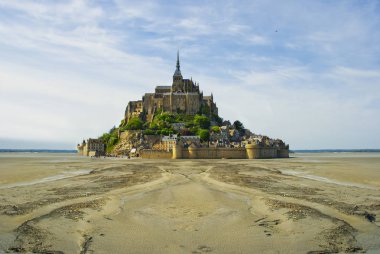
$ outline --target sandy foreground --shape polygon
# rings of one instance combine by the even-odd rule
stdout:
[[[380,253],[380,154],[295,154],[296,158],[267,160],[162,160],[94,159],[65,155],[0,155],[0,253],[34,252],[43,253],[271,253]]]

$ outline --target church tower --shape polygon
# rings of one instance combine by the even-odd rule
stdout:
[[[176,69],[173,76],[173,82],[178,80],[182,80],[183,79],[180,69],[179,53],[179,51],[177,51],[177,58]]]
[[[177,51],[177,58],[176,69],[174,73],[173,78],[172,91],[182,91],[183,81],[183,77],[180,70],[180,64],[179,55],[179,51]]]

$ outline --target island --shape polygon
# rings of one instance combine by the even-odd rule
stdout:
[[[289,158],[289,146],[280,139],[272,139],[267,136],[253,133],[238,120],[231,122],[220,117],[218,113],[218,108],[214,100],[213,94],[205,96],[198,83],[192,79],[184,79],[181,72],[180,65],[179,52],[177,52],[177,62],[171,86],[156,86],[154,93],[145,93],[141,100],[131,101],[127,105],[123,119],[118,127],[114,126],[111,130],[97,138],[90,138],[77,145],[78,153],[85,156],[118,156],[139,157],[153,159],[255,159]]]

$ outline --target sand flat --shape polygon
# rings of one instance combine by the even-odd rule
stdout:
[[[64,158],[32,158],[34,171],[40,163],[41,177],[45,178],[69,171],[74,172],[86,169],[91,169],[69,177],[27,185],[17,184],[27,181],[38,181],[37,177],[10,176],[2,169],[0,173],[8,177],[7,183],[15,186],[0,189],[0,252],[40,252],[73,253],[328,253],[334,252],[353,253],[358,252],[377,253],[380,249],[380,212],[379,171],[380,155],[333,155],[303,154],[290,159],[262,160],[158,160],[96,159],[68,156]],[[20,160],[25,167],[17,172],[24,175],[28,168],[28,158]],[[7,165],[18,165],[17,158],[7,158]],[[317,176],[313,178],[299,177],[303,175]],[[369,187],[360,189],[360,185]]]

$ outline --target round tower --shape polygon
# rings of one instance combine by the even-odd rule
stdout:
[[[258,145],[256,144],[248,144],[244,147],[246,148],[247,159],[256,159],[260,158],[260,150]]]
[[[194,143],[192,143],[188,148],[189,153],[189,157],[187,158],[192,159],[196,159],[197,157],[197,150],[198,150]]]
[[[173,150],[172,159],[181,159],[182,157],[183,146],[183,142],[180,140],[177,142],[176,143],[174,147],[173,145]]]

